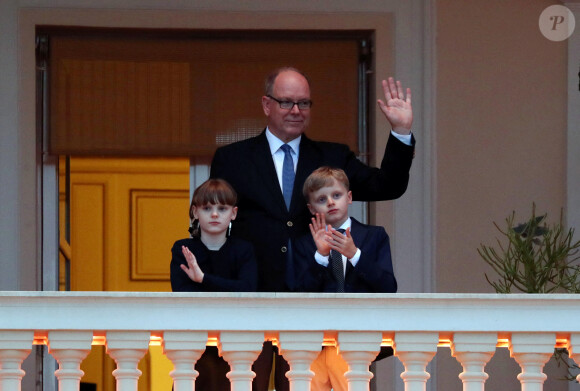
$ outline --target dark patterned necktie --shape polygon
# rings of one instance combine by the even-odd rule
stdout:
[[[344,270],[342,258],[342,254],[337,251],[331,250],[329,260],[333,277],[335,278],[337,286],[336,292],[344,292],[344,283],[345,285],[344,276]],[[342,233],[346,232],[342,229],[339,229],[338,232]]]
[[[290,205],[292,196],[294,182],[295,176],[293,159],[291,154],[292,148],[287,144],[283,144],[280,148],[282,149],[285,155],[284,156],[282,171],[282,189],[285,202],[288,210],[290,209]]]

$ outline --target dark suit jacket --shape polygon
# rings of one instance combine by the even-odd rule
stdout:
[[[361,256],[355,267],[347,260],[345,278],[345,292],[366,293],[395,293],[397,289],[397,284],[393,271],[389,238],[383,227],[365,225],[352,218],[351,233],[354,243],[361,251]],[[294,246],[294,254],[296,278],[296,290],[303,292],[337,292],[335,280],[330,269],[317,263],[314,256],[317,249],[311,234],[308,234],[296,240]]]
[[[395,199],[401,196],[407,188],[414,147],[405,145],[391,135],[388,141],[380,169],[367,166],[358,160],[355,155],[346,145],[334,143],[313,141],[303,135],[301,141],[295,181],[290,210],[287,210],[277,177],[265,131],[258,136],[222,147],[216,151],[211,166],[211,177],[224,179],[230,183],[238,193],[238,214],[232,228],[232,235],[248,240],[254,244],[258,266],[258,291],[290,291],[294,289],[294,273],[292,263],[287,263],[287,247],[290,239],[295,239],[309,232],[308,226],[311,215],[306,206],[306,202],[302,195],[302,187],[307,176],[318,167],[326,165],[343,169],[348,176],[354,200],[370,201]]]
[[[228,238],[225,244],[218,251],[211,251],[196,237],[176,241],[172,248],[172,258],[170,266],[170,275],[172,291],[177,292],[220,292],[255,291],[257,284],[257,266],[252,244],[237,238]],[[203,283],[197,283],[191,280],[185,272],[180,268],[181,264],[188,265],[182,251],[182,246],[187,246],[195,256],[199,266],[204,273]]]
[[[361,256],[358,261],[356,267],[347,261],[345,276],[345,292],[372,293],[395,293],[397,289],[397,284],[393,271],[389,238],[383,227],[372,226],[363,224],[351,217],[352,224],[351,233],[354,243],[361,251]],[[308,234],[296,240],[294,247],[295,270],[297,274],[296,281],[296,290],[306,292],[336,292],[336,282],[329,268],[319,265],[314,258],[316,247],[312,235]],[[393,349],[388,346],[383,346],[375,359],[377,361],[393,355]]]

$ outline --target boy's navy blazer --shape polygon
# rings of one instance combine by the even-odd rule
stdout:
[[[361,256],[355,267],[347,260],[345,278],[345,292],[370,293],[393,293],[397,291],[397,284],[393,270],[390,247],[389,238],[383,227],[373,226],[363,224],[351,217],[351,235],[355,244],[361,251]],[[314,256],[316,248],[312,235],[308,234],[295,241],[295,248],[296,290],[303,292],[336,292],[336,282],[333,277],[330,268],[322,266],[315,261]]]
[[[233,186],[238,196],[238,213],[232,227],[232,235],[240,237],[253,243],[258,264],[258,290],[276,292],[294,290],[293,272],[293,264],[287,264],[287,254],[289,241],[309,233],[308,225],[311,217],[302,194],[302,187],[307,176],[319,167],[326,165],[343,169],[349,178],[353,199],[368,201],[396,199],[401,196],[407,188],[414,147],[406,145],[391,135],[387,144],[380,169],[363,164],[346,145],[335,143],[314,141],[302,135],[290,210],[287,210],[280,187],[266,135],[264,130],[260,135],[238,142],[218,148],[212,160],[210,177],[215,178],[223,178]]]

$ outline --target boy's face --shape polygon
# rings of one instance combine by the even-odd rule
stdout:
[[[332,225],[333,228],[338,228],[348,219],[348,205],[352,203],[352,193],[346,189],[344,185],[335,179],[333,179],[332,185],[323,187],[316,191],[311,193],[309,197],[309,202],[307,205],[312,214],[319,213],[324,214],[326,223]]]

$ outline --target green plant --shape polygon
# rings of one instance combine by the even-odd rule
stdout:
[[[497,293],[510,293],[515,290],[525,293],[554,293],[558,292],[575,293],[580,293],[580,265],[576,264],[580,257],[577,255],[580,247],[580,241],[573,242],[574,229],[565,230],[563,226],[563,215],[561,211],[560,222],[549,226],[546,223],[547,214],[536,216],[535,209],[535,203],[532,207],[532,216],[525,222],[514,226],[515,211],[506,219],[507,229],[503,230],[494,222],[495,226],[503,236],[507,237],[507,245],[497,239],[499,250],[482,244],[477,253],[485,260],[499,276],[498,280],[492,281],[486,273],[485,278]],[[571,381],[576,381],[576,374],[580,368],[576,365],[570,363],[568,359],[568,353],[566,349],[557,348],[553,354],[558,366],[562,365],[567,368],[568,374],[565,379]]]
[[[478,252],[484,260],[499,276],[499,280],[493,281],[485,273],[486,281],[499,293],[511,293],[515,290],[526,293],[550,293],[557,292],[580,293],[580,266],[576,262],[580,257],[577,255],[580,247],[580,241],[573,242],[574,229],[565,230],[562,223],[563,219],[562,212],[559,223],[548,226],[545,222],[548,214],[536,216],[535,207],[533,203],[532,216],[525,222],[514,227],[515,211],[506,219],[507,229],[503,230],[494,222],[495,227],[508,240],[506,245],[497,238],[498,249],[481,244]]]

